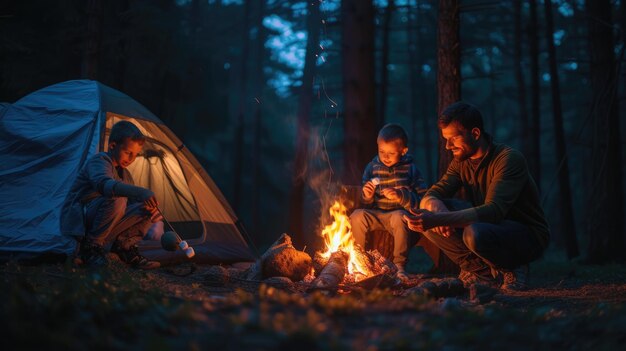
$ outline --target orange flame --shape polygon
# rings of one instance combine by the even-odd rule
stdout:
[[[333,205],[329,208],[329,211],[334,220],[333,222],[325,227],[322,232],[326,247],[326,251],[320,255],[325,258],[330,258],[331,254],[336,251],[341,250],[349,254],[348,269],[349,274],[361,273],[365,271],[357,261],[354,252],[354,238],[351,231],[351,225],[347,214],[347,210],[345,206],[336,200]]]

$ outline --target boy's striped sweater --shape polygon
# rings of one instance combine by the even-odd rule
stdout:
[[[407,154],[402,157],[398,163],[390,167],[384,165],[377,156],[366,166],[363,176],[362,186],[373,178],[379,178],[380,183],[376,188],[374,197],[368,201],[361,196],[362,203],[371,208],[389,211],[393,210],[402,209],[406,210],[419,208],[419,202],[427,189],[423,178],[420,172],[414,164],[412,156]],[[399,203],[388,199],[381,195],[381,190],[387,188],[395,188],[400,190],[402,194]]]

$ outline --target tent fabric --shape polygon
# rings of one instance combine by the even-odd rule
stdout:
[[[160,208],[167,221],[195,249],[198,262],[224,262],[249,261],[254,259],[242,234],[242,228],[236,215],[218,188],[193,155],[163,122],[143,106],[125,94],[92,80],[74,80],[53,85],[32,93],[14,103],[0,106],[0,154],[3,160],[0,164],[0,198],[4,199],[0,211],[0,258],[30,258],[44,253],[70,254],[77,248],[75,239],[61,235],[59,230],[60,210],[74,178],[86,160],[97,152],[105,150],[112,125],[121,120],[130,120],[148,137],[143,151],[129,169],[137,185],[147,187],[154,191],[161,204]],[[139,247],[151,258],[171,261],[181,257],[179,253],[168,253],[161,249],[158,241],[143,241]]]

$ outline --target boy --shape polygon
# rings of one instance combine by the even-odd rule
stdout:
[[[80,171],[64,203],[61,216],[61,230],[63,234],[82,238],[79,250],[79,256],[86,265],[99,266],[106,264],[106,251],[110,248],[111,252],[116,253],[122,261],[134,267],[145,269],[152,269],[160,266],[160,262],[150,261],[139,253],[137,245],[147,231],[151,224],[161,219],[157,200],[151,190],[133,185],[133,180],[127,168],[141,151],[146,138],[132,122],[120,121],[112,127],[107,152],[101,152],[91,157]]]
[[[404,129],[399,124],[387,124],[380,130],[377,138],[378,154],[365,168],[362,181],[363,186],[361,195],[362,201],[369,208],[355,210],[350,217],[352,231],[356,243],[364,247],[366,239],[366,232],[383,229],[391,233],[394,238],[394,254],[393,261],[398,269],[398,278],[406,280],[405,264],[407,259],[409,231],[403,219],[409,210],[418,206],[422,195],[426,190],[423,179],[419,171],[412,162],[412,158],[408,153],[408,137]]]

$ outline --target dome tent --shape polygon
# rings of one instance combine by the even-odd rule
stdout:
[[[196,251],[195,261],[209,263],[225,263],[254,260],[239,220],[218,188],[193,155],[167,126],[143,106],[128,96],[98,82],[89,80],[76,80],[55,84],[30,94],[0,110],[0,152],[3,160],[0,164],[0,196],[3,200],[0,209],[0,259],[31,258],[44,254],[71,254],[76,248],[76,239],[60,235],[60,210],[74,178],[88,158],[106,148],[111,126],[121,120],[131,121],[147,136],[143,151],[129,169],[137,185],[147,187],[154,191],[164,215],[174,228]],[[161,249],[159,241],[141,241],[140,248],[145,256],[164,262],[171,262],[184,259],[183,252],[167,252]]]

